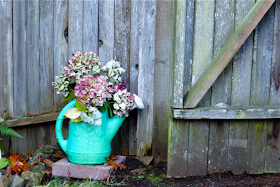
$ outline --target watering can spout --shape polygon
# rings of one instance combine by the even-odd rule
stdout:
[[[108,120],[108,124],[106,133],[107,133],[106,135],[108,140],[109,140],[110,143],[121,126],[126,117],[124,116],[120,117],[114,116],[113,118],[109,118]]]

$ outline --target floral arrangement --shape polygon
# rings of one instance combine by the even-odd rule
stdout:
[[[57,94],[63,94],[64,98],[63,101],[65,101],[76,98],[75,104],[76,108],[72,108],[65,113],[65,116],[69,118],[74,122],[84,121],[91,125],[101,125],[102,121],[101,116],[101,112],[105,112],[108,108],[109,117],[111,118],[115,115],[119,117],[128,116],[130,111],[135,108],[144,108],[142,101],[139,97],[127,91],[126,85],[122,79],[122,75],[125,71],[120,65],[120,63],[113,60],[109,61],[105,66],[101,67],[101,62],[99,57],[93,51],[85,52],[77,51],[73,56],[72,60],[68,60],[68,64],[64,68],[64,72],[61,72],[60,75],[55,77],[55,81],[53,84]]]

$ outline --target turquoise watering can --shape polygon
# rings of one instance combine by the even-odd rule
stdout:
[[[126,117],[125,116],[121,117],[114,116],[113,118],[109,118],[107,109],[103,114],[101,111],[102,117],[102,124],[98,126],[99,125],[90,125],[86,123],[82,122],[70,122],[69,127],[68,140],[63,139],[62,128],[64,117],[64,113],[68,110],[75,107],[75,100],[73,100],[63,108],[58,117],[56,123],[56,137],[58,142],[62,149],[68,156],[69,161],[76,164],[103,164],[107,161],[106,156],[110,158],[111,150],[111,142],[113,138],[122,124]]]

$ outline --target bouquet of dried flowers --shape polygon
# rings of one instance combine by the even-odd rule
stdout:
[[[55,77],[55,82],[53,82],[57,94],[63,94],[64,98],[63,101],[65,101],[76,98],[75,104],[76,108],[69,109],[64,115],[69,118],[74,122],[78,122],[83,121],[91,125],[101,125],[102,121],[101,116],[101,112],[106,112],[106,107],[111,118],[115,115],[119,117],[128,116],[130,111],[135,108],[144,108],[142,101],[137,95],[129,93],[125,83],[122,79],[122,75],[125,71],[120,65],[120,63],[113,60],[109,61],[105,66],[101,67],[101,62],[99,57],[93,51],[85,52],[77,51],[73,56],[72,60],[68,60],[68,64],[64,68],[64,72],[61,72],[60,75]]]

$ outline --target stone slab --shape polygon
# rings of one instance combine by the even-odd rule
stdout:
[[[114,167],[109,165],[88,165],[74,164],[68,161],[67,157],[55,162],[52,166],[52,175],[54,176],[58,176],[76,178],[82,179],[101,180],[105,180],[111,173],[114,169]],[[117,160],[115,160],[115,163],[119,164],[125,161],[126,157],[127,156],[117,156]]]

